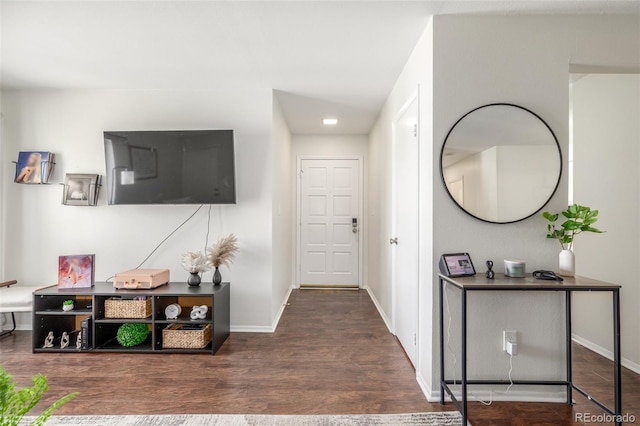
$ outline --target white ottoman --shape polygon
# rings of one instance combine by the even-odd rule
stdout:
[[[32,312],[33,296],[33,292],[38,288],[29,286],[17,285],[17,281],[10,281],[5,283],[0,283],[0,313],[11,313],[13,328],[10,330],[4,331],[0,333],[0,337],[11,334],[16,328],[15,312]]]

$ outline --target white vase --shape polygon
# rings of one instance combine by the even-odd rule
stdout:
[[[74,306],[73,304],[69,305],[63,305],[63,311],[67,312],[73,310]]]
[[[575,256],[572,250],[563,249],[559,255],[559,274],[563,276],[569,277],[573,277],[575,274]]]

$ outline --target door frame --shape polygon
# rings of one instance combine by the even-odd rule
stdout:
[[[359,167],[359,181],[358,190],[359,194],[358,217],[359,222],[358,231],[358,254],[359,258],[358,267],[358,289],[364,288],[364,259],[363,254],[365,221],[364,214],[364,167],[363,156],[357,155],[331,155],[327,156],[321,155],[299,155],[296,160],[297,164],[296,169],[296,222],[294,228],[296,235],[296,250],[295,273],[295,288],[300,288],[301,274],[301,215],[302,189],[301,184],[302,160],[357,160]]]
[[[390,238],[395,236],[396,228],[396,219],[398,214],[396,204],[397,195],[395,190],[396,186],[395,178],[396,174],[395,160],[396,156],[396,130],[398,122],[414,101],[416,102],[418,113],[417,128],[418,150],[418,162],[421,154],[420,139],[421,132],[420,119],[420,106],[419,85],[415,91],[410,94],[408,99],[394,116],[392,123],[391,168],[391,234]],[[390,268],[389,272],[391,285],[392,289],[391,294],[391,304],[392,308],[391,329],[392,334],[396,335],[397,315],[396,303],[398,299],[398,284],[394,282],[395,260],[394,250],[390,248],[389,253],[389,260]],[[418,365],[420,350],[420,281],[418,281],[418,300],[418,317],[416,325],[416,336],[415,351],[416,361],[415,370],[418,371]],[[418,262],[420,262],[420,216],[421,212],[420,205],[420,198],[418,198],[418,248]],[[417,187],[419,196],[421,187],[420,182],[421,171],[418,164],[418,178]],[[420,264],[418,264],[418,276],[420,279]]]

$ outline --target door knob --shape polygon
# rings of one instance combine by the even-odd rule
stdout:
[[[395,238],[391,238],[390,240],[390,244],[392,244],[393,246],[393,244],[397,245],[398,243],[398,239],[397,237]]]

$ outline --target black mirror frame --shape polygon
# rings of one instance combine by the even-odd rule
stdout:
[[[537,214],[549,203],[556,193],[562,178],[564,168],[562,150],[557,138],[550,126],[537,114],[530,110],[522,106],[508,103],[492,103],[477,107],[468,112],[458,119],[449,130],[444,140],[440,153],[440,163],[439,161],[441,179],[447,194],[456,206],[470,216],[476,219],[487,223],[496,224],[510,224],[523,221]],[[527,216],[520,219],[503,222],[497,222],[481,218],[464,209],[454,198],[447,186],[444,174],[443,165],[444,151],[447,142],[452,132],[461,121],[466,117],[476,111],[490,106],[505,106],[514,107],[525,111],[531,114],[543,123],[552,135],[558,149],[558,153],[560,160],[560,168],[556,184],[548,199],[535,211]]]

